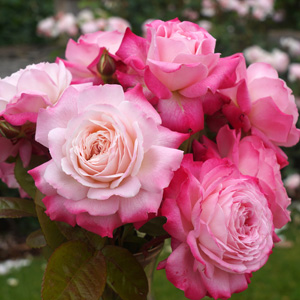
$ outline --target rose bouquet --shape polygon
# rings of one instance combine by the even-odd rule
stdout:
[[[31,247],[41,247],[48,261],[43,280],[42,299],[147,299],[148,284],[144,269],[148,258],[167,239],[171,240],[172,253],[158,265],[158,269],[165,269],[168,280],[184,292],[187,298],[196,300],[207,296],[225,299],[246,289],[253,273],[265,264],[278,238],[274,230],[283,226],[290,220],[288,208],[290,202],[282,182],[280,170],[289,163],[280,146],[291,147],[299,141],[300,132],[295,125],[299,114],[291,91],[270,65],[257,62],[247,67],[242,53],[224,57],[214,51],[216,40],[206,31],[195,24],[174,19],[166,22],[156,20],[147,25],[146,38],[137,36],[128,28],[126,32],[97,32],[81,36],[77,42],[70,40],[67,45],[65,59],[57,58],[56,63],[42,63],[30,66],[0,80],[1,144],[0,162],[1,178],[10,187],[19,189],[22,198],[1,197],[0,217],[37,216],[41,229],[28,235],[27,242]]]

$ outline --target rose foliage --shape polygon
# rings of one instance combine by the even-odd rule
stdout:
[[[166,22],[157,20],[147,25],[146,37],[136,36],[129,28],[124,32],[97,32],[81,36],[78,41],[70,40],[67,45],[65,58],[57,58],[55,63],[43,62],[28,67],[0,80],[0,179],[10,187],[19,189],[20,198],[0,197],[0,216],[8,218],[37,216],[41,228],[27,236],[28,245],[42,249],[48,261],[44,276],[42,291],[42,299],[147,299],[148,285],[142,262],[136,259],[138,253],[146,257],[166,240],[171,239],[172,253],[158,265],[158,269],[165,269],[167,279],[179,289],[183,290],[187,298],[197,300],[206,296],[224,299],[247,288],[252,274],[266,263],[275,243],[279,241],[274,229],[283,227],[290,219],[289,208],[290,201],[282,182],[281,169],[288,164],[288,158],[280,147],[291,147],[299,142],[300,131],[296,127],[298,113],[292,92],[271,66],[263,63],[254,63],[247,67],[243,55],[238,53],[225,57],[215,51],[216,40],[204,29],[195,24],[174,19]]]

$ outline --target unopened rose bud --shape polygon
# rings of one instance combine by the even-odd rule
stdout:
[[[116,69],[116,67],[114,59],[110,56],[106,50],[104,50],[97,67],[99,72],[101,75],[102,76],[108,78],[106,77],[111,77],[114,73]]]
[[[18,137],[20,133],[20,127],[16,126],[14,126],[8,123],[4,120],[0,120],[0,134],[4,137],[10,139],[12,139]]]

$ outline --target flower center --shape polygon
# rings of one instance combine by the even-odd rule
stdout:
[[[84,150],[84,156],[87,161],[92,159],[108,151],[109,148],[112,142],[108,139],[107,134],[104,133],[106,132],[98,131],[88,135],[85,142],[83,152]]]

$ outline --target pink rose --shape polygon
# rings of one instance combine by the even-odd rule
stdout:
[[[55,18],[51,16],[52,17],[48,17],[39,21],[37,25],[37,33],[40,35],[47,37],[55,38],[56,37],[59,35],[59,32],[57,27]]]
[[[4,117],[7,121],[13,125],[23,125],[28,121],[34,123],[36,122],[37,116],[39,109],[54,105],[58,100],[66,88],[70,85],[71,79],[71,74],[60,61],[60,64],[52,63],[43,63],[27,66],[26,68],[0,80],[0,115]]]
[[[282,37],[281,39],[280,37],[280,42],[281,46],[287,48],[288,51],[290,55],[294,57],[298,57],[300,54],[300,41],[292,37]]]
[[[0,136],[0,149],[1,147],[0,156],[0,179],[10,188],[18,188],[20,193],[21,197],[26,197],[28,196],[20,187],[15,177],[14,170],[15,166],[15,162],[7,162],[8,158],[17,157],[18,153],[23,163],[24,167],[27,167],[30,162],[32,152],[39,155],[41,154],[31,143],[27,138],[23,138],[13,142],[10,139]]]
[[[249,63],[263,62],[269,64],[279,72],[283,72],[287,71],[290,62],[288,54],[276,48],[273,49],[272,52],[268,52],[256,45],[249,47],[244,50],[245,56],[245,57]]]
[[[299,81],[300,79],[300,63],[292,63],[291,65],[290,63],[289,70],[288,79],[292,82]]]
[[[272,237],[273,231],[272,214],[268,207],[268,202],[253,178],[242,176],[235,166],[225,159],[210,159],[204,162],[193,162],[191,155],[187,155],[183,160],[181,168],[176,172],[170,185],[166,190],[162,210],[162,214],[167,217],[167,222],[164,227],[172,238],[172,247],[173,251],[167,259],[159,264],[159,268],[165,268],[167,277],[176,287],[184,291],[187,298],[195,300],[208,296],[216,298],[226,299],[236,292],[240,292],[246,289],[250,281],[251,273],[261,268],[267,260],[271,252],[273,245]]]
[[[131,28],[130,23],[126,20],[122,18],[118,17],[110,17],[107,19],[106,30],[109,31],[113,31],[117,30],[119,32],[125,33],[125,32],[127,28]]]
[[[291,174],[285,178],[284,182],[284,186],[286,187],[288,194],[292,196],[292,197],[296,197],[298,191],[300,187],[300,174],[296,173],[292,174]]]
[[[203,129],[203,113],[201,97],[208,92],[215,92],[222,84],[224,86],[237,64],[236,57],[220,59],[220,54],[214,53],[215,40],[206,30],[191,22],[181,22],[177,19],[165,22],[156,20],[148,24],[147,39],[136,36],[129,30],[126,31],[123,41],[117,54],[125,64],[129,66],[136,72],[136,77],[130,68],[127,74],[118,73],[120,82],[126,87],[130,86],[130,78],[133,86],[137,81],[144,82],[147,88],[156,96],[156,100],[150,99],[160,113],[164,126],[180,132],[197,131]]]
[[[92,82],[97,85],[103,83],[97,66],[105,48],[114,59],[118,59],[115,54],[121,43],[124,34],[116,31],[106,32],[99,31],[99,32],[85,34],[80,37],[77,42],[70,40],[67,45],[65,56],[67,60],[63,60],[57,57],[57,61],[62,61],[72,74],[72,84],[79,83]]]
[[[296,128],[296,124],[298,117],[298,111],[295,103],[295,99],[291,91],[283,80],[279,79],[276,70],[269,65],[264,63],[253,63],[245,72],[238,75],[240,79],[233,88],[219,90],[220,94],[224,97],[226,103],[223,107],[223,112],[231,124],[235,128],[241,128],[246,132],[251,129],[252,134],[256,135],[263,139],[265,143],[272,144],[276,146],[282,146],[289,147],[295,145],[299,140],[300,131]]]
[[[58,18],[57,23],[57,28],[60,34],[64,34],[65,33],[69,35],[70,36],[74,36],[78,34],[78,30],[76,17],[71,13],[64,13],[60,12],[57,17]]]
[[[48,162],[30,171],[35,181],[36,185],[46,196],[43,200],[47,209],[46,212],[52,220],[64,221],[74,226],[76,224],[99,235],[112,237],[113,230],[122,224],[146,220],[149,213],[156,213],[161,203],[163,189],[168,186],[175,170],[179,167],[183,156],[182,151],[176,149],[187,136],[173,132],[161,126],[161,120],[158,114],[144,97],[140,86],[124,94],[121,86],[117,85],[92,86],[80,92],[70,87],[55,107],[40,112],[37,124],[36,140],[49,148],[52,159]]]
[[[276,153],[271,149],[266,147],[261,139],[256,136],[247,136],[242,139],[239,131],[238,133],[234,130],[230,130],[228,126],[224,126],[219,132],[216,139],[217,141],[217,145],[207,139],[205,139],[202,145],[196,141],[194,149],[195,156],[197,160],[202,160],[204,156],[212,158],[210,157],[228,158],[236,165],[242,174],[256,178],[260,187],[268,201],[270,209],[273,215],[273,222],[276,228],[280,228],[290,221],[290,211],[287,209],[291,202],[284,187],[280,171],[280,165],[277,161]],[[205,150],[203,152],[203,145]]]
[[[88,21],[85,22],[80,25],[80,29],[82,32],[84,34],[96,32],[102,30],[104,30],[106,25],[106,20],[102,18],[98,18],[100,19],[95,19]]]
[[[0,178],[9,188],[18,189],[21,197],[23,198],[28,197],[29,197],[26,192],[22,189],[15,178],[14,171],[15,165],[14,163],[10,163],[0,162]]]

